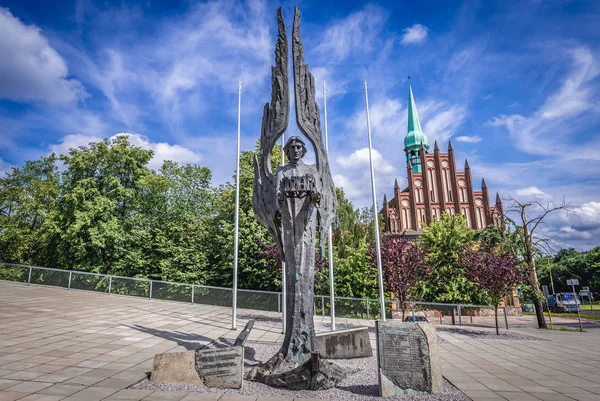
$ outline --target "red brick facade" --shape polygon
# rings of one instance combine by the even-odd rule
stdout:
[[[471,228],[476,229],[482,229],[490,225],[501,227],[503,218],[502,202],[497,194],[495,204],[491,207],[487,187],[483,179],[481,190],[475,191],[472,184],[470,167],[465,160],[464,171],[458,171],[456,166],[453,147],[449,142],[447,153],[441,153],[436,142],[433,154],[428,153],[422,145],[419,151],[419,157],[421,165],[420,173],[414,172],[413,166],[409,162],[407,166],[408,180],[408,187],[401,191],[396,180],[394,188],[394,197],[389,201],[384,196],[384,204],[380,212],[384,215],[385,234],[395,234],[418,235],[422,230],[423,224],[429,224],[434,220],[440,218],[444,210],[451,215],[461,213]]]

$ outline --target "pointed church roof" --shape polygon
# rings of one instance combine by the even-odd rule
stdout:
[[[412,90],[412,88],[409,83],[408,112],[408,125],[407,134],[404,140],[405,148],[410,148],[414,149],[418,148],[421,143],[427,150],[429,148],[427,136],[422,131],[417,109]]]
[[[399,189],[399,187],[398,182],[396,177],[395,181],[394,186],[395,189]]]
[[[484,178],[482,178],[482,188],[487,188],[487,186],[485,182]]]

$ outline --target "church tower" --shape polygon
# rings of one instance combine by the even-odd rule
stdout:
[[[502,203],[498,196],[495,205],[491,205],[488,188],[483,179],[480,191],[473,186],[470,166],[465,162],[464,171],[459,171],[456,165],[453,146],[448,142],[448,152],[443,152],[435,142],[433,154],[428,153],[429,146],[427,137],[422,130],[411,86],[409,85],[407,134],[404,140],[408,186],[401,190],[396,180],[394,187],[394,197],[389,200],[385,196],[383,208],[379,211],[384,215],[385,235],[403,235],[416,238],[425,226],[440,218],[444,212],[451,216],[458,214],[463,216],[467,225],[475,230],[479,230],[491,225],[502,228],[504,222]]]
[[[422,131],[416,106],[413,95],[412,88],[409,83],[408,112],[408,127],[407,134],[404,140],[404,150],[406,154],[407,165],[412,166],[413,173],[421,173],[422,169],[419,151],[422,145],[426,153],[429,148],[427,136]]]

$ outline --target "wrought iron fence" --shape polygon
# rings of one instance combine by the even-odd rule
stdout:
[[[232,307],[232,288],[227,288],[111,275],[0,262],[0,279],[25,283],[63,287],[69,290],[74,289],[99,292],[109,294],[142,297],[153,299]],[[488,311],[484,315],[489,317],[489,310],[494,310],[493,306],[430,303],[422,302],[406,302],[406,316],[425,316],[430,321],[442,324],[491,325],[488,321],[482,324],[482,311]],[[335,297],[336,317],[372,320],[381,319],[381,308],[379,299]],[[273,312],[281,312],[282,302],[282,292],[238,289],[238,307],[249,309]],[[314,295],[314,315],[330,316],[330,295]],[[385,315],[387,319],[402,317],[402,308],[398,300],[385,300]],[[506,308],[500,307],[503,313],[505,325],[508,330]]]

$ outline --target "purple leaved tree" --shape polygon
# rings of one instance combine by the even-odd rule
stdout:
[[[465,271],[465,276],[481,289],[487,292],[495,307],[495,317],[496,333],[499,334],[498,317],[498,305],[504,297],[512,293],[514,287],[527,279],[517,265],[521,264],[509,251],[496,251],[485,246],[480,247],[466,247],[460,252],[461,260],[460,262]]]
[[[402,321],[405,317],[406,306],[405,302],[410,298],[411,291],[422,278],[428,273],[429,269],[424,263],[425,255],[424,251],[415,244],[408,241],[402,237],[385,237],[381,249],[381,257],[384,280],[388,289],[393,292],[400,302],[402,313]],[[368,252],[370,257],[371,263],[376,264],[375,248],[371,248]]]

